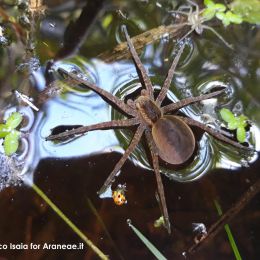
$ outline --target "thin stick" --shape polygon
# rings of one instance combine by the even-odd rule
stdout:
[[[61,68],[60,68],[57,70],[61,73],[66,75],[70,78],[76,81],[77,83],[82,84],[84,85],[98,94],[103,98],[108,100],[112,102],[114,104],[120,109],[124,112],[130,115],[135,116],[136,114],[136,112],[130,107],[121,100],[115,96],[114,96],[109,92],[105,91],[107,90],[102,89],[96,85],[89,82],[78,75],[71,72],[69,72]]]
[[[208,99],[215,97],[225,92],[226,89],[221,90],[217,91],[216,91],[212,93],[202,95],[194,97],[190,97],[185,99],[183,99],[175,103],[170,104],[163,107],[162,109],[163,113],[173,112],[193,103],[194,103]]]
[[[129,36],[125,25],[123,25],[122,28],[126,38],[129,49],[130,52],[136,68],[136,70],[138,74],[142,84],[145,89],[147,89],[148,93],[152,100],[154,99],[153,93],[153,89],[151,81],[138,55],[131,40]]]
[[[118,162],[115,166],[113,170],[108,177],[101,188],[98,192],[98,194],[100,194],[104,193],[111,184],[113,181],[116,175],[123,165],[128,158],[131,153],[132,153],[136,146],[139,142],[141,138],[144,131],[145,127],[142,123],[137,129],[134,135],[130,144]]]
[[[114,120],[100,123],[87,126],[83,126],[67,131],[55,135],[51,135],[47,137],[46,138],[47,141],[60,140],[66,140],[70,138],[72,138],[77,135],[82,135],[90,131],[99,130],[103,130],[116,128],[120,128],[127,127],[139,124],[140,123],[138,118],[130,118],[132,119]]]
[[[166,203],[164,188],[161,177],[160,172],[159,166],[158,155],[156,151],[156,147],[151,134],[150,130],[146,130],[145,132],[148,143],[151,151],[153,166],[156,178],[158,191],[159,196],[162,208],[162,210],[164,221],[164,225],[166,228],[169,234],[171,233],[171,225],[169,219],[168,211]]]
[[[100,259],[105,259],[105,260],[109,259],[100,249],[93,244],[91,240],[89,240],[86,236],[70,219],[53,203],[46,195],[37,185],[32,183],[31,186],[36,193],[42,198],[63,221],[80,237],[94,252],[98,255]]]
[[[196,244],[193,244],[188,250],[188,254],[193,254],[198,251],[204,246],[208,243],[223,229],[224,225],[228,223],[246,206],[260,191],[260,179],[258,179],[254,184],[249,187],[249,188],[239,199],[225,214],[208,229],[208,231],[207,235]]]
[[[162,88],[156,100],[157,105],[160,106],[166,95],[168,90],[169,90],[170,85],[173,78],[173,77],[175,70],[180,58],[183,51],[185,47],[185,43],[184,45],[183,43],[179,50],[176,56],[173,61],[169,70],[167,76],[165,80]]]
[[[239,143],[228,138],[221,134],[216,130],[204,124],[194,120],[193,119],[180,116],[176,116],[179,118],[187,124],[193,126],[197,127],[208,133],[219,140],[227,143],[240,149],[248,150],[249,151],[253,151],[253,149],[249,147],[244,146]]]

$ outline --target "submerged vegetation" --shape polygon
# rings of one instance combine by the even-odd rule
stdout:
[[[179,259],[194,254],[200,254],[205,258],[214,255],[219,258],[231,256],[232,252],[221,252],[228,240],[219,233],[225,228],[232,249],[237,259],[258,257],[257,236],[251,238],[248,234],[256,231],[258,211],[253,199],[260,191],[259,181],[257,176],[259,141],[259,93],[255,87],[259,82],[259,2],[255,0],[244,1],[234,0],[229,2],[208,0],[200,1],[106,1],[98,0],[81,3],[70,1],[71,6],[64,3],[26,0],[17,1],[3,0],[0,5],[0,142],[0,205],[2,213],[0,219],[0,240],[5,242],[37,243],[42,240],[66,243],[83,240],[88,247],[74,252],[44,252],[40,250],[34,253],[40,258],[64,257],[81,259],[90,258],[95,254],[102,259],[117,257],[121,259],[131,259],[138,256],[144,258],[150,257],[149,250],[159,259]],[[31,252],[5,250],[0,257],[27,259]],[[206,230],[194,237],[192,228],[196,221]],[[89,132],[93,130],[116,128],[120,126],[125,129],[102,132]],[[107,177],[99,196],[95,194]],[[97,95],[113,106],[109,108]],[[219,218],[216,217],[213,201],[218,210]],[[168,236],[162,226],[173,232]],[[63,142],[46,142],[45,137],[49,140],[58,140]],[[142,232],[131,224],[130,217]],[[149,251],[138,241],[137,236],[145,244]],[[238,169],[233,175],[229,174],[232,169]],[[133,59],[136,72],[129,60]],[[42,201],[54,211],[51,213]],[[53,212],[62,219],[62,224],[56,217]],[[148,236],[158,248],[148,241]],[[204,252],[201,245],[209,247]],[[176,146],[176,141],[185,140]],[[232,219],[232,234],[229,225]],[[209,242],[216,236],[214,244]],[[115,106],[123,113],[117,113]],[[122,152],[121,160],[117,152]],[[66,74],[68,79],[60,78]]]

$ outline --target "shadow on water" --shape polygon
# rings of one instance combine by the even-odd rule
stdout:
[[[168,209],[173,228],[173,233],[169,236],[163,228],[154,228],[154,222],[161,214],[155,197],[156,185],[155,177],[146,154],[145,146],[140,145],[125,164],[115,182],[126,185],[127,204],[120,207],[116,206],[111,198],[100,199],[96,194],[126,148],[132,135],[130,130],[120,130],[94,131],[69,143],[55,144],[44,140],[52,128],[61,125],[88,125],[123,117],[93,92],[72,86],[66,86],[59,94],[41,103],[39,112],[32,116],[28,108],[24,113],[29,113],[24,132],[31,132],[27,142],[30,151],[25,162],[23,173],[28,175],[65,214],[106,254],[113,259],[151,259],[151,254],[134,234],[127,224],[127,219],[131,219],[132,223],[169,259],[184,259],[183,253],[192,245],[194,236],[193,223],[203,223],[208,227],[219,218],[213,202],[217,198],[224,212],[257,180],[260,161],[257,155],[247,157],[231,147],[216,141],[203,133],[195,132],[197,139],[197,148],[190,164],[179,168],[162,167],[163,179]],[[75,69],[84,72],[92,82],[123,99],[135,97],[140,91],[137,74],[131,61],[124,59],[116,62],[106,63],[96,58],[97,55],[110,49],[124,40],[119,29],[122,24],[127,24],[130,35],[136,35],[158,26],[170,20],[168,12],[173,6],[167,0],[163,4],[153,1],[97,1],[96,5],[79,1],[67,1],[70,5],[52,6],[42,20],[39,30],[37,52],[42,63],[47,62],[46,71],[40,68],[31,75],[32,83],[25,87],[21,84],[22,90],[34,87],[32,95],[37,96],[38,92],[43,90],[46,82],[55,84],[60,78],[54,70],[60,66],[65,69]],[[228,107],[246,115],[254,122],[250,130],[254,144],[259,151],[260,96],[256,86],[259,82],[259,58],[255,53],[260,31],[248,25],[236,26],[230,34],[223,30],[223,35],[231,42],[236,41],[237,53],[231,52],[210,34],[200,37],[192,35],[196,40],[188,43],[167,97],[167,102],[172,102],[192,95],[196,96],[216,85],[228,87],[230,91],[226,97],[181,109],[180,113],[216,126],[219,126],[219,116],[215,108]],[[0,243],[28,244],[32,242],[36,244],[51,243],[80,243],[79,239],[41,199],[26,185],[4,188],[0,194]],[[249,259],[258,259],[260,255],[258,244],[260,239],[259,208],[260,199],[258,194],[232,221],[230,226],[242,257]],[[146,46],[139,54],[157,90],[161,86],[173,58],[174,52],[172,40],[165,34],[161,40]],[[96,259],[94,254],[86,245],[83,250],[63,250],[58,252],[54,250],[10,250],[0,251],[0,256],[9,259]],[[234,257],[224,230],[213,241],[196,255],[196,259],[230,259]],[[1,98],[1,107],[6,111],[7,104],[12,98],[6,98],[4,94]],[[252,42],[243,40],[237,36],[246,33]],[[93,205],[105,225],[101,224],[89,202]],[[62,14],[69,12],[70,16],[65,20]],[[1,74],[3,86],[7,85]],[[2,87],[3,93],[8,88]],[[49,62],[53,58],[55,63]]]

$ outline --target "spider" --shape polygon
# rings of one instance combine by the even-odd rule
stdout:
[[[104,99],[110,101],[114,106],[128,117],[127,119],[115,120],[95,124],[87,126],[83,126],[57,134],[51,134],[45,140],[62,140],[75,137],[77,135],[82,135],[90,131],[99,130],[121,128],[136,126],[137,128],[128,147],[102,186],[98,193],[100,194],[106,191],[129,156],[133,151],[140,141],[142,136],[145,135],[151,154],[152,163],[156,178],[159,197],[165,226],[169,233],[171,232],[169,217],[166,202],[159,166],[159,157],[166,162],[175,165],[180,165],[187,161],[192,155],[195,149],[195,138],[190,126],[196,126],[218,139],[239,148],[250,149],[228,138],[217,131],[199,122],[187,117],[176,115],[168,115],[168,113],[176,112],[183,107],[193,103],[212,98],[218,96],[223,93],[225,89],[202,95],[195,97],[190,97],[162,107],[162,102],[165,98],[171,83],[177,65],[185,46],[185,43],[179,48],[178,52],[173,61],[158,96],[155,98],[152,83],[144,67],[139,58],[127,31],[126,27],[122,25],[122,29],[125,35],[129,50],[136,68],[142,87],[141,95],[134,100],[129,99],[126,103],[110,93],[91,83],[84,78],[81,74],[77,74],[58,68],[58,72],[65,75],[78,84],[84,85],[98,94]]]
[[[232,45],[226,42],[224,38],[214,29],[211,27],[204,24],[208,19],[203,17],[202,15],[201,15],[204,10],[199,10],[199,5],[190,0],[186,0],[190,5],[185,6],[187,5],[182,6],[183,9],[188,9],[188,11],[186,12],[178,10],[176,11],[171,11],[171,13],[173,13],[183,15],[187,17],[187,21],[176,25],[176,27],[190,26],[191,28],[186,34],[179,39],[179,41],[181,41],[187,37],[194,31],[198,34],[200,35],[202,34],[204,29],[210,30],[212,32],[225,44],[228,48],[233,49]],[[195,7],[195,11],[193,13],[193,7]]]

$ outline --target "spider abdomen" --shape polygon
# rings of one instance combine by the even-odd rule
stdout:
[[[153,126],[152,129],[152,135],[154,140],[157,147],[160,158],[169,163],[176,165],[181,164],[188,160],[192,155],[194,151],[195,147],[195,139],[193,134],[190,128],[187,124],[177,117],[170,115],[161,117]]]

